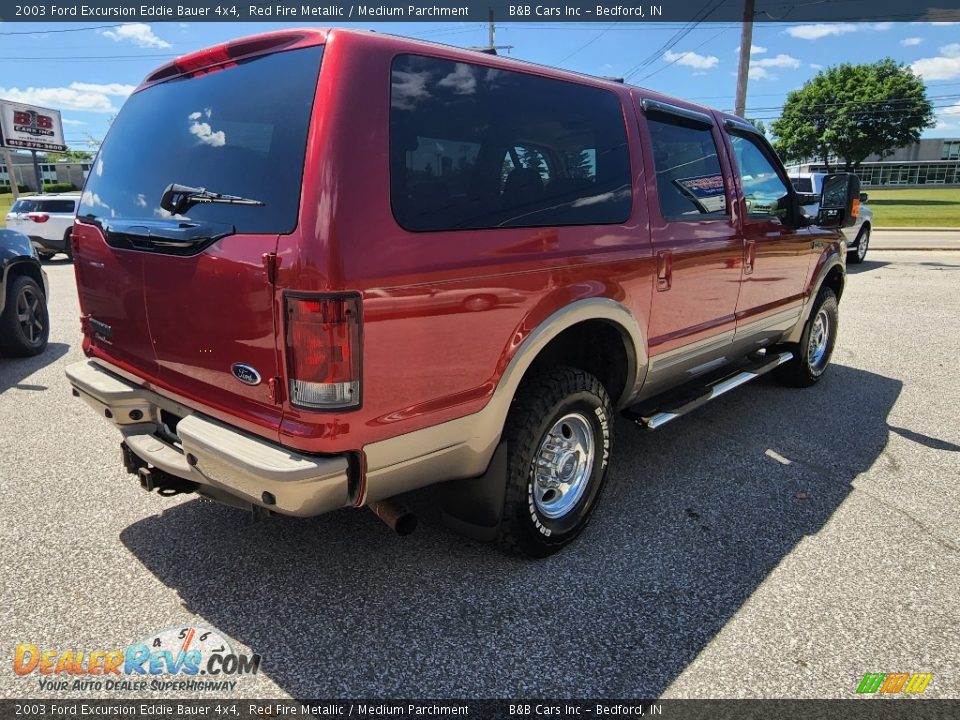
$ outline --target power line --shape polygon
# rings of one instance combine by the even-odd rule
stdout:
[[[694,52],[718,37],[727,31],[727,28],[723,28],[717,33],[695,47],[691,50],[681,54],[666,65],[651,72],[638,80],[637,83],[642,82],[677,63],[684,57]]]
[[[45,34],[50,34],[78,32],[114,28],[122,26],[124,23],[115,23],[115,24],[92,26],[86,26],[78,28],[60,29],[54,29],[27,31],[22,31],[0,32],[0,36],[44,35]]]
[[[605,29],[600,32],[590,40],[584,43],[556,63],[558,66],[560,65],[587,47],[591,45],[612,29],[617,23],[613,23]]]
[[[625,72],[624,78],[628,79],[655,62],[671,49],[721,6],[726,0],[718,0],[711,8],[711,0],[707,1],[694,17],[694,21],[689,23],[675,33],[655,51],[642,60],[638,65]]]

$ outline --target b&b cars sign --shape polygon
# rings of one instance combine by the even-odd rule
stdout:
[[[0,99],[0,145],[12,148],[51,151],[66,151],[60,112],[58,111]]]

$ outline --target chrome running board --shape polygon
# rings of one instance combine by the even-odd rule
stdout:
[[[781,351],[769,359],[765,359],[755,366],[740,371],[730,376],[718,380],[705,386],[698,396],[674,407],[661,409],[645,414],[628,409],[624,413],[640,426],[650,430],[655,430],[726,393],[751,381],[793,359],[793,353],[789,351]]]

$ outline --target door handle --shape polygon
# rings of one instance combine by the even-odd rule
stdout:
[[[756,240],[747,240],[744,246],[744,274],[751,274],[754,268],[756,259]]]
[[[661,292],[669,290],[672,284],[672,251],[661,250],[657,254],[657,291]]]

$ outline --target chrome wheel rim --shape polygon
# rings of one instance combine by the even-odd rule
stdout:
[[[814,320],[810,333],[807,352],[808,365],[816,373],[821,372],[826,362],[827,351],[829,343],[830,319],[826,311],[821,309]]]
[[[863,260],[866,254],[869,241],[869,232],[865,232],[858,242],[857,251],[857,255],[858,259]]]
[[[44,328],[42,316],[42,300],[31,287],[23,287],[17,299],[17,319],[24,337],[32,344],[37,344],[42,336]]]
[[[593,427],[586,417],[578,413],[570,413],[558,420],[543,439],[534,459],[533,500],[537,511],[545,517],[554,519],[562,517],[571,511],[582,498],[588,484],[595,458],[595,445]]]

